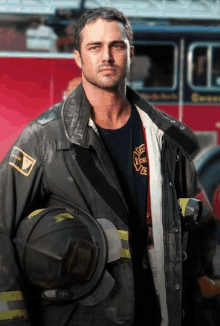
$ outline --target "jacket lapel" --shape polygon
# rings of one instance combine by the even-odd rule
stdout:
[[[94,127],[89,126],[91,106],[86,97],[81,83],[69,96],[63,106],[61,114],[67,139],[73,144],[78,145],[79,146],[72,146],[70,150],[71,155],[77,163],[81,171],[93,188],[115,212],[119,217],[128,215],[128,208],[125,201],[117,176],[110,158],[101,139],[98,134],[94,129]],[[100,161],[101,168],[98,168],[95,161],[94,155],[91,154],[92,148],[94,149],[97,156],[97,161]],[[65,154],[69,166],[70,172],[73,168],[73,164],[68,155]]]
[[[91,153],[91,149],[87,149],[80,146],[72,146],[69,151],[64,151],[65,157],[70,173],[76,163],[82,174],[84,179],[89,183],[92,188],[105,202],[114,213],[128,226],[128,210],[122,194],[115,186],[114,182],[110,176],[112,172],[108,171],[109,172],[108,179],[104,169],[100,169],[97,165],[96,159]],[[72,163],[74,159],[74,164]],[[83,187],[82,190],[83,193]]]
[[[98,134],[91,128],[89,128],[88,131],[89,146],[93,148],[95,151],[97,155],[102,166],[105,177],[109,183],[114,185],[115,188],[120,196],[122,201],[128,213],[128,210],[129,212],[126,202],[117,176],[115,171],[114,166],[108,153],[102,140]]]
[[[128,100],[145,112],[156,126],[173,140],[181,149],[189,160],[193,160],[196,155],[198,151],[198,141],[195,135],[190,128],[185,125],[181,122],[155,108],[145,99],[128,86],[127,87],[127,92],[126,97],[127,95]]]

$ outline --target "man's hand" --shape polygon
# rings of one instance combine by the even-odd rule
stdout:
[[[198,279],[198,281],[203,298],[211,299],[216,297],[220,292],[220,284],[211,279],[207,276],[203,276]]]

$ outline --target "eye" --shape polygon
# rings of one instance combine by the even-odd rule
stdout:
[[[90,50],[96,50],[100,47],[98,46],[93,46],[88,49]]]
[[[115,44],[113,47],[117,49],[122,49],[124,47],[120,44]]]

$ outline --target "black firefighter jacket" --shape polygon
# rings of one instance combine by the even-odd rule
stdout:
[[[19,224],[33,210],[55,205],[61,202],[65,205],[74,204],[90,214],[96,219],[101,218],[109,219],[119,230],[129,231],[128,220],[129,212],[112,164],[98,135],[88,123],[90,116],[90,107],[81,84],[68,98],[65,102],[56,105],[29,124],[1,163],[0,176],[0,288],[2,301],[9,302],[0,314],[0,325],[54,325],[95,326],[132,325],[134,310],[134,298],[133,275],[131,259],[122,258],[109,265],[108,270],[115,280],[115,286],[107,298],[97,305],[90,307],[75,303],[63,305],[49,304],[42,304],[33,290],[26,289],[22,274],[17,264],[12,240]],[[163,181],[162,194],[164,249],[164,265],[167,306],[170,326],[182,325],[182,298],[184,290],[183,276],[181,219],[178,207],[178,197],[194,197],[201,191],[192,162],[197,150],[197,143],[194,135],[188,128],[178,121],[163,114],[154,108],[144,99],[128,87],[127,96],[131,102],[147,113],[151,120],[164,132],[161,159]],[[189,248],[188,259],[185,263],[186,282],[191,297],[198,300],[191,300],[193,305],[192,325],[196,325],[194,314],[202,316],[200,305],[200,296],[196,283],[196,274],[200,268],[206,269],[209,263],[210,251],[204,255],[202,240],[194,230],[194,248]],[[27,306],[29,319],[21,319],[25,310]],[[24,301],[16,291],[22,291]]]

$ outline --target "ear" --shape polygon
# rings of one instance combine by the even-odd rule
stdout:
[[[130,61],[131,63],[134,57],[134,46],[130,46]]]
[[[81,56],[79,52],[80,51],[74,50],[74,58],[79,68],[82,68],[82,65]]]

